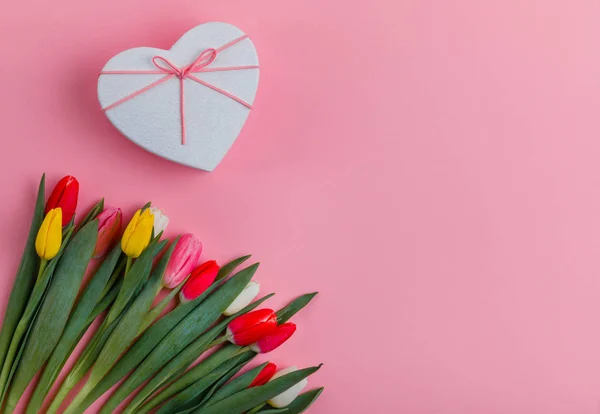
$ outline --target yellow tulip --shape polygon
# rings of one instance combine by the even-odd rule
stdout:
[[[122,237],[121,246],[124,253],[130,258],[138,258],[148,245],[151,239],[154,221],[154,217],[148,208],[143,211],[138,210],[129,223]]]
[[[62,208],[54,208],[47,213],[38,232],[35,243],[36,250],[39,256],[44,260],[50,260],[56,256],[60,248],[62,241]]]

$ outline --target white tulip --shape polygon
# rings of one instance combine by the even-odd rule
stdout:
[[[278,408],[282,408],[286,407],[293,402],[308,384],[308,379],[305,378],[282,393],[267,401],[267,403],[273,407]],[[279,371],[272,377],[270,381],[282,376],[298,370],[297,366],[293,366],[286,368]]]
[[[160,233],[165,231],[168,226],[169,222],[169,218],[161,209],[154,207],[150,207],[150,211],[154,218],[154,232],[157,236]]]
[[[260,283],[253,281],[251,281],[234,300],[229,306],[223,313],[225,316],[230,316],[240,311],[252,302],[258,295],[260,291]]]

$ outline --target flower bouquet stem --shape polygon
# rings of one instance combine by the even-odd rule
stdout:
[[[3,404],[8,393],[9,389],[23,350],[27,342],[28,337],[28,333],[35,319],[40,306],[44,302],[44,298],[58,262],[73,233],[73,226],[72,224],[65,229],[61,246],[55,257],[49,261],[45,259],[41,260],[37,279],[30,297],[24,312],[16,327],[7,353],[4,362],[0,378],[0,385],[1,395],[0,400]],[[45,261],[47,265],[42,265]],[[11,409],[7,406],[7,410]]]
[[[18,323],[22,316],[28,302],[29,297],[36,281],[36,269],[38,268],[40,260],[35,249],[35,239],[44,217],[45,189],[45,175],[42,175],[39,185],[33,216],[28,237],[15,280],[13,285],[0,334],[0,367],[3,367],[9,347]]]

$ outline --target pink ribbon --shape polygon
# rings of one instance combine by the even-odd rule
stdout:
[[[165,76],[147,86],[128,95],[114,103],[103,108],[102,111],[107,111],[118,106],[163,83],[175,77],[179,79],[180,87],[180,106],[181,124],[182,146],[186,143],[185,111],[184,96],[184,83],[185,79],[190,79],[223,95],[241,104],[250,109],[253,107],[250,104],[230,93],[196,77],[194,73],[258,69],[259,65],[229,67],[209,68],[208,66],[214,62],[220,52],[229,48],[249,37],[245,35],[217,49],[210,48],[202,52],[193,63],[184,67],[180,68],[164,57],[156,56],[152,57],[152,62],[157,69],[155,70],[124,70],[102,71],[99,75],[144,74],[164,74]]]

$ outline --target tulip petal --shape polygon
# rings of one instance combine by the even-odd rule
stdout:
[[[46,214],[51,210],[59,207],[63,210],[62,221],[62,226],[66,226],[71,221],[76,209],[78,200],[79,184],[75,177],[71,176],[65,176],[57,183],[50,196],[46,205]]]
[[[99,225],[97,246],[94,251],[94,258],[102,257],[113,245],[121,227],[121,221],[122,213],[120,209],[116,208],[107,208],[98,215]]]
[[[292,395],[283,395],[293,388],[292,387],[282,393],[271,399],[267,403],[272,406],[278,408],[282,408],[291,403],[291,401],[284,405],[278,405],[284,402],[284,400],[289,398]],[[290,366],[279,371],[274,374],[271,380],[272,381],[285,375],[298,371],[298,366]],[[272,404],[273,400],[279,397],[283,397],[276,401],[275,402],[276,406]],[[298,394],[302,391],[300,390]],[[291,399],[293,400],[295,397]]]
[[[289,322],[284,324],[277,326],[272,332],[261,339],[252,345],[252,351],[259,353],[267,353],[273,351],[284,343],[293,335],[296,330],[296,324]]]
[[[236,345],[243,346],[251,345],[264,337],[273,331],[277,326],[277,320],[275,312],[270,309],[262,309],[242,315],[235,319],[228,325],[227,334],[229,340]]]
[[[182,289],[180,296],[180,300],[183,302],[195,299],[208,289],[214,282],[220,270],[218,264],[213,260],[203,263],[194,270]]]
[[[256,298],[260,291],[260,284],[255,281],[251,281],[227,308],[223,313],[224,315],[229,316],[234,314],[238,312],[250,303]]]
[[[49,211],[42,223],[38,232],[35,245],[38,255],[45,260],[49,260],[56,256],[60,248],[62,241],[62,212],[61,208],[56,208]]]
[[[269,362],[258,374],[252,382],[247,388],[250,388],[263,385],[270,381],[274,376],[277,370],[276,364]]]
[[[308,379],[304,379],[299,382],[287,390],[273,398],[268,400],[268,404],[276,408],[282,408],[286,407],[293,402],[295,398],[299,395],[308,384]]]
[[[314,404],[316,400],[320,397],[324,389],[323,387],[311,390],[303,393],[296,397],[293,402],[286,407],[286,414],[300,414],[304,412]]]
[[[184,234],[178,241],[171,259],[168,265],[165,273],[163,282],[166,287],[172,289],[181,284],[197,265],[202,251],[202,242],[192,234]]]
[[[122,249],[125,253],[127,249],[128,251],[128,246],[131,238],[137,226],[137,223],[139,219],[141,214],[141,210],[137,210],[127,226],[122,237],[121,246],[122,244]]]
[[[149,209],[154,218],[154,233],[157,234],[164,232],[168,226],[169,222],[169,218],[161,209],[154,207],[150,207]]]
[[[250,410],[256,406],[275,397],[284,392],[288,389],[319,370],[321,365],[304,369],[293,372],[271,381],[263,386],[251,388],[241,391],[206,407],[201,408],[202,414],[240,413]]]
[[[127,227],[122,238],[122,249],[127,256],[133,258],[139,257],[143,251],[148,245],[152,237],[153,223],[153,216],[147,208],[144,211],[138,210],[134,215]]]

